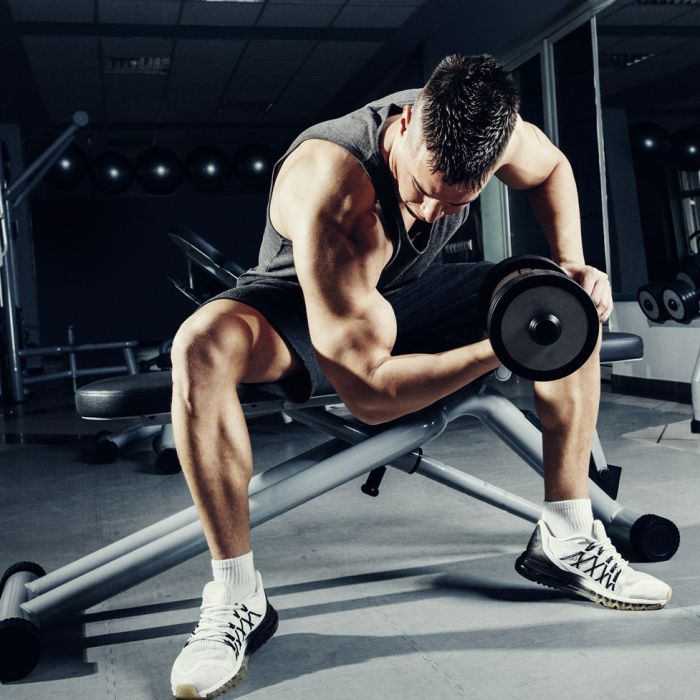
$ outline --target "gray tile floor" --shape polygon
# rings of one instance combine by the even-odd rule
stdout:
[[[700,456],[697,449],[672,449],[652,440],[623,437],[649,428],[690,420],[690,406],[604,393],[598,428],[608,461],[623,466],[620,501],[638,511],[655,512],[673,519],[682,531],[681,549],[670,562],[637,565],[671,583],[675,597],[666,610],[642,613],[610,611],[531,584],[514,571],[513,562],[531,534],[530,524],[424,479],[388,472],[379,498],[369,499],[354,481],[253,530],[254,551],[268,594],[281,616],[279,633],[253,657],[247,679],[224,698],[353,700],[362,699],[491,698],[697,698],[700,681],[700,515],[697,505],[700,481]],[[153,469],[153,454],[145,443],[108,466],[93,463],[90,434],[106,426],[82,421],[75,416],[69,394],[47,389],[27,403],[24,416],[8,415],[0,423],[0,469],[2,512],[0,568],[23,559],[36,561],[49,571],[191,504],[182,474],[161,475]],[[210,576],[208,556],[202,555],[93,607],[71,623],[47,632],[42,660],[33,674],[23,681],[0,686],[2,700],[42,700],[46,698],[133,700],[169,697],[169,667],[197,618],[202,585]],[[541,480],[474,418],[457,420],[425,452],[534,500],[541,500]],[[305,427],[258,420],[251,427],[258,472],[323,440]],[[531,388],[525,381],[498,386],[522,407],[530,403]]]

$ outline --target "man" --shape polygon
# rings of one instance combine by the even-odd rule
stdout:
[[[358,419],[374,425],[422,409],[500,365],[477,322],[476,297],[490,263],[441,265],[437,260],[440,250],[467,217],[470,205],[493,174],[511,187],[529,189],[534,212],[545,233],[553,257],[591,296],[604,323],[613,308],[608,277],[584,262],[575,182],[568,161],[536,127],[519,119],[517,91],[511,78],[489,55],[444,58],[423,89],[397,93],[345,116],[302,132],[276,166],[258,266],[241,277],[237,287],[211,300],[182,325],[173,343],[173,423],[178,454],[211,551],[214,580],[204,586],[201,620],[174,664],[171,681],[176,698],[212,697],[235,685],[245,674],[248,656],[275,633],[278,617],[265,595],[250,547],[247,491],[252,472],[252,455],[245,421],[234,388],[239,382],[273,384],[269,390],[302,402],[327,378],[349,409]],[[536,408],[543,426],[545,493],[543,516],[516,568],[527,577],[613,607],[662,608],[671,597],[668,585],[631,569],[615,550],[599,521],[594,522],[588,492],[588,465],[600,393],[599,345],[589,361],[569,378],[534,385]]]

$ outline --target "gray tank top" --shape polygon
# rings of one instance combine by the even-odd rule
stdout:
[[[388,117],[400,113],[403,107],[414,103],[420,90],[412,89],[390,95],[339,118],[314,125],[299,135],[273,168],[270,196],[276,176],[283,161],[299,144],[309,139],[327,140],[343,147],[355,157],[366,171],[374,187],[380,207],[383,226],[393,245],[393,254],[382,273],[377,287],[380,292],[386,292],[404,285],[420,276],[436,258],[443,247],[465,221],[469,212],[468,206],[456,214],[442,217],[413,241],[409,238],[402,219],[394,178],[380,153],[379,136]],[[238,286],[259,283],[299,284],[294,265],[292,242],[280,235],[271,224],[268,199],[266,222],[257,265],[239,278]]]

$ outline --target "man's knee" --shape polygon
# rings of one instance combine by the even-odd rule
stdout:
[[[185,321],[178,330],[173,340],[171,355],[174,382],[186,377],[192,380],[204,381],[208,380],[219,381],[223,373],[238,382],[244,376],[252,342],[251,333],[247,324],[230,312],[216,308],[211,304],[215,308],[202,307]]]

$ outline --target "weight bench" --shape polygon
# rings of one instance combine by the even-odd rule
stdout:
[[[324,409],[341,401],[331,388],[300,405],[288,402],[249,384],[237,388],[247,418],[284,411],[289,417],[329,436],[330,440],[253,477],[249,489],[251,526],[256,526],[364,474],[371,474],[361,490],[375,496],[387,465],[410,474],[419,474],[534,523],[541,517],[541,506],[424,454],[422,446],[442,433],[451,421],[463,415],[476,416],[542,476],[543,472],[541,434],[536,416],[520,410],[486,380],[508,378],[501,368],[418,412],[379,426],[368,426],[351,417],[342,417]],[[208,550],[195,507],[190,507],[46,575],[39,565],[24,561],[8,568],[0,583],[0,681],[15,680],[28,675],[38,662],[40,650],[40,628],[66,618]],[[594,514],[602,521],[615,545],[639,559],[658,562],[673,557],[681,539],[674,523],[659,515],[634,513],[615,501],[620,468],[607,465],[596,433],[590,463],[590,491]],[[112,378],[91,383],[77,391],[76,402],[79,413],[86,419],[109,419],[141,416],[145,425],[170,424],[171,380],[170,372],[153,372],[140,375]],[[601,362],[640,359],[643,353],[642,339],[631,334],[605,333],[601,353]]]

